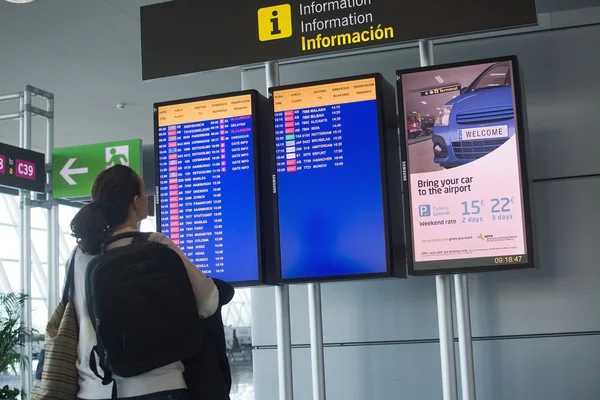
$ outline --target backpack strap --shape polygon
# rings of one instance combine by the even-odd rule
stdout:
[[[67,277],[65,283],[63,291],[62,300],[63,304],[66,304],[68,302],[71,295],[74,291],[74,274],[75,256],[77,252],[77,247],[72,251],[71,256],[69,260],[69,265],[67,273]]]
[[[131,232],[126,232],[111,236],[104,241],[101,246],[101,252],[104,253],[109,245],[120,240],[129,238],[133,238],[134,242],[138,240],[146,235],[149,237],[150,234],[142,233],[138,231],[129,231]]]
[[[152,233],[148,232],[139,232],[137,236],[134,237],[132,243],[144,243],[148,242],[150,237]]]
[[[111,399],[118,399],[118,393],[117,384],[108,365],[106,365],[105,360],[106,359],[104,349],[100,343],[92,348],[90,355],[90,360],[89,364],[90,368],[94,375],[102,381],[102,385],[108,385],[112,383],[112,388]],[[98,370],[98,365],[104,372],[104,376],[101,376]],[[99,357],[98,363],[96,360],[96,353]]]

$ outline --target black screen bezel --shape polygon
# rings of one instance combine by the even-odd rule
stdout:
[[[155,103],[153,108],[154,120],[154,131],[155,178],[155,190],[156,224],[157,232],[161,232],[161,212],[159,148],[158,143],[159,136],[158,111],[160,107],[182,104],[241,96],[247,95],[251,96],[252,133],[253,145],[254,179],[254,184],[256,215],[256,228],[258,264],[258,279],[254,280],[238,281],[228,281],[228,283],[235,287],[244,287],[261,285],[265,283],[265,256],[262,251],[264,239],[262,234],[261,227],[262,216],[261,213],[261,169],[259,166],[260,141],[264,139],[259,135],[260,117],[259,93],[255,90],[246,90],[242,91],[188,98]],[[208,276],[218,278],[214,273]]]
[[[506,56],[435,65],[398,70],[396,72],[397,82],[398,112],[400,129],[399,136],[402,158],[402,167],[405,172],[403,182],[405,186],[403,193],[403,201],[405,209],[406,239],[410,254],[408,261],[409,276],[425,276],[449,274],[488,272],[534,268],[537,261],[533,230],[531,194],[528,163],[528,135],[522,83],[521,72],[517,56]],[[412,223],[413,218],[411,202],[410,175],[408,147],[406,132],[406,127],[402,76],[406,74],[483,64],[494,63],[508,61],[512,63],[512,70],[514,86],[513,90],[515,102],[515,111],[517,130],[519,165],[523,206],[523,218],[527,255],[527,262],[515,264],[493,264],[470,267],[446,268],[441,267],[433,269],[421,270],[415,269]],[[447,261],[439,261],[438,264],[443,264]],[[452,260],[455,264],[458,260]]]
[[[383,76],[377,73],[307,82],[280,86],[269,88],[269,97],[273,114],[275,109],[273,93],[280,90],[286,90],[344,82],[349,82],[367,79],[375,79],[376,100],[378,115],[378,132],[380,159],[380,165],[385,239],[386,263],[386,270],[383,272],[358,274],[330,275],[314,277],[284,278],[281,263],[281,249],[279,241],[280,234],[278,202],[278,189],[274,196],[275,211],[274,220],[275,235],[277,244],[276,249],[278,260],[278,283],[302,283],[358,280],[382,278],[387,278],[393,276],[393,244],[391,228],[390,208],[388,192],[389,177],[388,168],[388,156],[386,152],[388,133],[386,127],[384,101],[390,99],[384,99]],[[278,186],[276,160],[276,151],[272,151],[272,158],[274,186]],[[273,149],[275,142],[275,135],[273,135]],[[273,123],[273,131],[276,129]]]

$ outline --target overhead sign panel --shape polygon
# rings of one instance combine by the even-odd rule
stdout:
[[[408,189],[405,193],[406,215],[410,216],[412,259],[410,265],[411,273],[418,275],[531,267],[534,262],[534,252],[526,155],[526,130],[519,72],[516,56],[421,68],[398,72],[398,97],[400,101],[400,115],[404,115],[403,121],[416,114],[426,114],[438,110],[431,136],[417,139],[410,137],[410,128],[406,125],[402,136],[402,151],[406,152]],[[422,86],[432,83],[438,79],[451,82],[460,82],[463,90],[442,92],[424,102],[419,92]]]
[[[117,164],[127,165],[137,172],[141,174],[141,140],[136,140],[103,143],[81,146],[53,149],[53,195],[57,198],[72,198],[89,196],[95,179],[102,171]]]
[[[418,2],[379,0],[294,0],[275,2],[268,0],[221,0],[216,2],[194,1],[172,1],[141,7],[141,29],[143,80],[195,72],[364,48],[408,41],[534,24],[537,20],[535,0],[505,0],[500,4],[481,0],[463,0],[456,2],[444,2],[440,0],[422,0]]]
[[[39,192],[45,192],[46,177],[45,166],[45,158],[44,154],[1,143],[0,144],[0,186]]]

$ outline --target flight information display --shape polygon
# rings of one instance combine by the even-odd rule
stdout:
[[[373,77],[304,86],[274,88],[272,94],[274,104],[275,130],[276,172],[281,272],[282,280],[306,281],[323,279],[346,278],[388,273],[388,237],[386,231],[385,173],[382,169],[384,135],[382,125],[382,109],[378,95],[378,79]]]
[[[209,276],[233,283],[256,281],[260,279],[259,242],[257,215],[257,193],[255,155],[255,117],[252,93],[234,96],[156,105],[157,121],[158,184],[157,191],[158,218],[159,230],[173,240],[196,266]]]
[[[398,96],[401,101],[400,114],[406,125],[402,137],[403,151],[407,153],[407,213],[411,219],[412,252],[411,271],[417,275],[533,267],[533,245],[526,157],[526,133],[518,66],[516,56],[494,59],[398,71]]]

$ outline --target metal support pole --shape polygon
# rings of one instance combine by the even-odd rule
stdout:
[[[277,325],[277,345],[278,367],[279,395],[279,400],[293,400],[293,387],[292,364],[291,337],[289,298],[289,289],[288,285],[275,286],[276,323]]]
[[[469,295],[468,280],[467,275],[463,274],[454,275],[454,281],[456,301],[459,346],[460,366],[461,388],[463,400],[476,400],[475,380],[473,358],[471,325]]]
[[[265,64],[266,82],[267,90],[280,84],[279,63],[277,62],[269,62]]]
[[[319,283],[308,283],[309,322],[311,351],[312,390],[313,396],[313,400],[325,400],[326,396],[324,358],[322,320],[321,293],[321,288]]]
[[[21,253],[20,258],[21,280],[21,288],[23,293],[28,296],[21,310],[21,325],[27,332],[31,332],[32,324],[31,289],[32,264],[31,261],[31,218],[29,200],[30,196],[30,192],[25,190],[20,190],[20,225]],[[32,344],[30,336],[26,334],[24,346],[22,346],[21,377],[22,399],[29,399],[32,387],[32,372],[31,368],[32,356]],[[20,147],[31,150],[31,112],[29,111],[31,104],[31,93],[26,90],[23,95],[20,102],[20,110],[22,114],[20,121]]]
[[[2,95],[0,97],[0,101],[15,100],[20,99],[21,95],[21,93],[14,93],[10,94]]]
[[[291,349],[291,330],[289,300],[289,289],[288,285],[280,285],[275,287],[276,322],[277,326],[277,344],[278,366],[279,394],[279,400],[293,400],[292,352]],[[280,81],[279,72],[279,64],[276,62],[270,62],[265,65],[266,80],[267,92],[270,87],[278,86]]]
[[[458,400],[456,376],[453,324],[452,303],[450,276],[445,275],[443,276],[436,276],[436,291],[438,314],[438,321],[440,340],[441,370],[442,374],[443,396],[443,400]]]
[[[443,400],[457,400],[458,396],[457,389],[455,357],[454,342],[453,316],[452,309],[452,298],[450,276],[436,276],[436,291],[438,315],[438,321],[440,341],[441,368],[442,376]],[[420,60],[421,66],[429,66],[434,64],[433,42],[430,40],[419,40],[419,46]]]
[[[48,318],[50,319],[58,303],[61,283],[59,282],[60,278],[59,239],[60,232],[58,216],[58,203],[53,200],[52,186],[53,182],[52,169],[54,142],[54,99],[52,95],[46,101],[46,111],[51,115],[46,120],[46,152],[47,180],[48,186],[46,195],[46,199],[52,204],[48,211],[47,228],[48,250],[48,291],[49,295],[47,304],[48,308]]]
[[[10,113],[12,114],[8,114],[0,115],[0,121],[17,119],[21,117],[21,114],[17,113]]]
[[[433,42],[430,40],[420,40],[419,43],[420,65],[423,66],[429,66],[434,64],[434,59]]]

